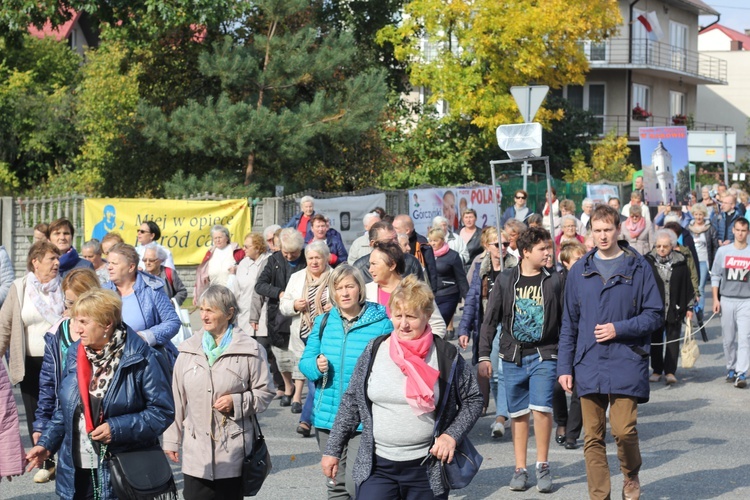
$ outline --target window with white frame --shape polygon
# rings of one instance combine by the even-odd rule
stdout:
[[[670,116],[674,119],[676,118],[674,117],[683,118],[686,116],[686,96],[684,93],[675,91],[670,91]]]
[[[634,83],[632,87],[632,110],[633,118],[646,120],[650,115],[650,87],[640,84]]]
[[[586,110],[592,113],[601,124],[600,134],[604,132],[604,116],[606,112],[605,106],[606,98],[606,86],[602,83],[587,83],[583,86],[565,86],[563,95],[568,101],[571,106],[580,109]]]
[[[670,21],[669,28],[671,52],[671,56],[672,68],[677,70],[684,71],[686,70],[687,57],[687,42],[688,28],[686,25],[672,21]]]

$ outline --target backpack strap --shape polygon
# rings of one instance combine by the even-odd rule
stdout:
[[[173,273],[172,275],[173,271],[171,267],[165,266],[165,271],[166,277],[171,287],[174,288]]]
[[[319,341],[322,340],[323,332],[327,323],[327,321],[329,317],[330,312],[326,312],[323,317],[320,324],[319,333]]]

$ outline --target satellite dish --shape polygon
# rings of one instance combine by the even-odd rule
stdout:
[[[511,160],[519,160],[541,156],[542,136],[542,127],[540,123],[525,123],[521,124],[502,125],[497,128],[496,134],[499,147],[505,151]]]

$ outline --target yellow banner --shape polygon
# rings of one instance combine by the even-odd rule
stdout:
[[[142,223],[151,220],[161,228],[161,239],[157,242],[171,250],[176,265],[199,265],[212,243],[210,231],[214,225],[223,225],[229,229],[233,242],[238,242],[241,247],[244,236],[251,230],[250,210],[245,199],[206,201],[168,200],[164,199],[85,199],[84,204],[84,227],[85,241],[94,238],[100,240],[109,232],[118,232],[128,244],[137,245],[137,231]]]

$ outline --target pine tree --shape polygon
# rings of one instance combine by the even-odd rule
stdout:
[[[144,104],[139,108],[145,136],[158,145],[173,152],[194,153],[226,159],[235,159],[243,163],[245,185],[257,176],[267,180],[288,177],[297,167],[307,163],[321,142],[345,143],[348,139],[357,137],[374,126],[386,102],[385,72],[381,70],[354,71],[357,48],[349,32],[324,34],[316,26],[307,0],[259,0],[255,11],[243,21],[243,26],[201,55],[200,70],[205,78],[220,82],[220,92],[201,100],[192,100],[168,114],[158,108]]]

